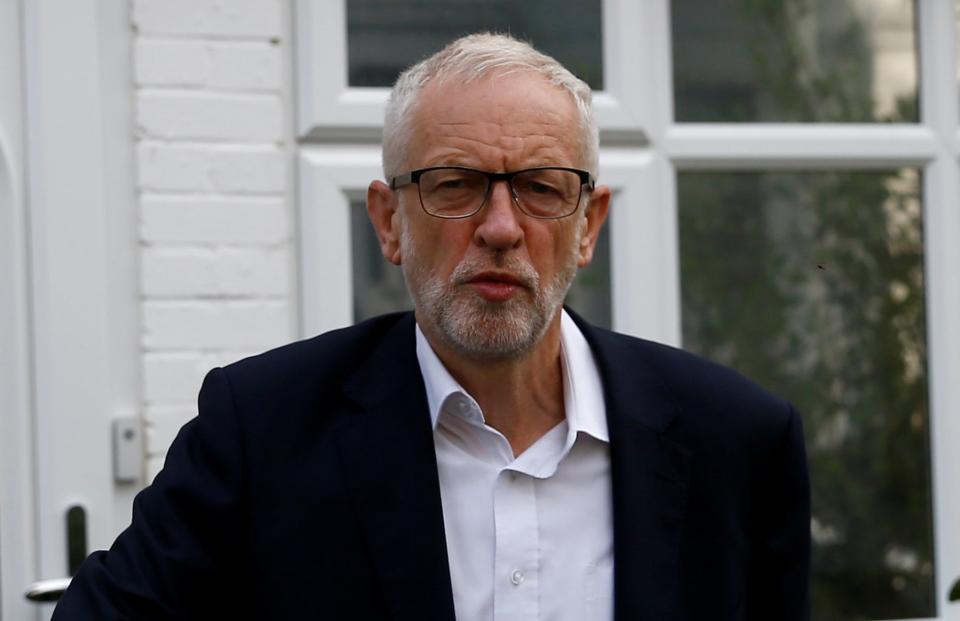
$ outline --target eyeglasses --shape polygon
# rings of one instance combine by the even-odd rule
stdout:
[[[417,184],[421,205],[425,212],[438,218],[453,219],[467,218],[479,212],[487,202],[494,182],[502,180],[508,182],[513,200],[522,212],[534,218],[547,219],[560,219],[571,215],[578,210],[584,187],[590,192],[595,188],[595,180],[587,171],[562,167],[541,167],[509,172],[489,172],[462,167],[432,167],[415,170],[392,178],[390,182],[391,190],[411,184]]]

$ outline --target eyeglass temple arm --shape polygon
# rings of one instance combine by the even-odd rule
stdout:
[[[413,173],[407,173],[393,177],[390,181],[389,187],[394,190],[398,188],[409,184],[413,182]]]

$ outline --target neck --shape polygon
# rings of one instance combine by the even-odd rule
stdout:
[[[560,314],[559,310],[544,335],[534,347],[520,356],[489,359],[466,356],[449,347],[424,323],[420,324],[425,337],[451,375],[476,399],[482,410],[486,423],[504,435],[510,443],[515,455],[519,455],[544,434],[565,419],[561,361]]]

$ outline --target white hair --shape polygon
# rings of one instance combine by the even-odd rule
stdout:
[[[465,84],[491,74],[503,74],[528,70],[569,94],[576,104],[579,122],[582,165],[596,177],[598,170],[598,131],[592,108],[592,95],[590,87],[553,58],[537,51],[529,44],[504,34],[478,33],[457,39],[438,52],[403,71],[393,86],[386,109],[383,133],[383,169],[386,180],[403,173],[408,160],[407,148],[413,132],[413,122],[421,92],[427,84],[434,81],[441,83],[449,78],[456,78]]]

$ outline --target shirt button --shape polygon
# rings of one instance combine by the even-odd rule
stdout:
[[[518,586],[523,582],[525,577],[522,571],[518,570],[513,571],[511,575],[511,581],[513,585]]]
[[[458,400],[457,405],[458,410],[460,414],[467,414],[470,409],[469,403],[464,400]]]

